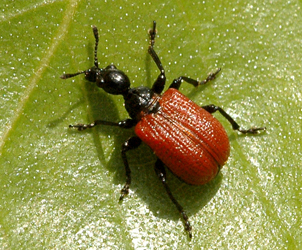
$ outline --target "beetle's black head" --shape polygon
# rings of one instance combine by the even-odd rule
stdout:
[[[96,83],[98,87],[103,88],[107,93],[115,95],[125,95],[129,89],[130,85],[130,81],[128,77],[123,71],[119,70],[113,65],[110,65],[105,68],[99,68],[95,66],[94,66],[89,69],[88,70],[72,74],[65,74],[61,76],[62,79],[66,79],[81,74],[85,74],[85,79],[91,82],[95,82]]]
[[[98,29],[93,25],[93,31],[95,38],[94,66],[87,70],[71,74],[63,74],[60,78],[65,79],[70,78],[80,74],[85,74],[85,77],[88,81],[96,83],[98,87],[103,88],[107,93],[117,95],[126,95],[130,87],[130,81],[126,74],[122,71],[117,69],[114,65],[110,65],[105,68],[99,68],[98,65],[97,53],[98,41]]]
[[[96,72],[95,81],[98,87],[103,88],[107,93],[117,95],[125,95],[127,92],[130,86],[130,81],[128,77],[123,71],[119,70],[113,65],[109,65],[104,69],[97,69]],[[86,74],[86,79],[88,79]]]

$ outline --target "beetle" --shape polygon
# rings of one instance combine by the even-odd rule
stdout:
[[[196,87],[215,79],[220,71],[219,67],[214,73],[210,73],[205,80],[199,81],[185,76],[181,76],[173,80],[167,91],[162,94],[166,80],[165,70],[154,48],[156,33],[156,22],[153,20],[153,27],[149,30],[150,42],[148,51],[160,72],[152,87],[148,88],[143,86],[131,88],[128,76],[112,64],[104,68],[99,68],[97,53],[99,38],[97,26],[92,27],[95,39],[94,58],[94,66],[86,70],[71,74],[62,74],[61,79],[70,78],[83,73],[86,80],[94,83],[108,93],[114,95],[123,95],[125,106],[130,118],[117,122],[98,120],[88,124],[69,125],[70,128],[76,128],[80,131],[100,125],[114,126],[127,129],[134,127],[135,135],[126,140],[122,145],[121,154],[126,174],[126,182],[121,191],[120,201],[128,194],[131,181],[131,173],[126,154],[130,150],[137,148],[144,141],[155,153],[157,157],[155,164],[155,172],[163,185],[170,200],[174,203],[184,222],[184,226],[190,238],[192,237],[192,228],[185,210],[174,197],[166,181],[166,175],[165,166],[186,183],[194,185],[201,185],[209,182],[216,176],[229,157],[230,151],[229,139],[225,130],[221,124],[212,114],[217,111],[228,120],[233,129],[245,134],[255,134],[265,129],[265,127],[242,129],[229,114],[220,107],[212,104],[200,107],[178,91],[183,81]]]

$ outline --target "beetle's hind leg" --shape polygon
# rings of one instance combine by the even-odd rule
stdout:
[[[191,226],[187,215],[183,208],[178,202],[173,195],[169,187],[166,182],[166,173],[165,168],[163,162],[159,159],[158,158],[155,164],[155,171],[157,175],[161,181],[171,201],[174,203],[182,217],[184,221],[185,227],[185,229],[188,233],[190,238],[192,238],[192,228]]]

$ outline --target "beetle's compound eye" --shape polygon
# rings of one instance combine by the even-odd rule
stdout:
[[[105,69],[108,70],[112,69],[110,70],[117,69],[115,65],[114,64],[110,64],[112,65],[108,65]]]
[[[89,69],[85,71],[85,79],[91,82],[96,82],[96,76],[98,70],[100,70],[96,67],[94,66]]]

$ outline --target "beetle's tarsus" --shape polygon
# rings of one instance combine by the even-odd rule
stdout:
[[[238,129],[238,131],[244,134],[256,134],[260,131],[262,131],[266,130],[266,127],[262,127],[258,128],[252,127],[254,128],[246,129],[248,130]]]
[[[122,201],[126,195],[127,196],[129,193],[129,185],[126,184],[121,191],[121,195],[120,196],[119,201]]]
[[[200,82],[199,81],[199,85],[201,85],[205,84],[210,81],[216,79],[216,78],[218,74],[221,70],[221,68],[218,68],[214,73],[210,73],[205,80],[204,80]]]
[[[183,210],[181,214],[185,222],[184,225],[185,223],[185,229],[188,233],[189,237],[192,238],[192,226],[191,226],[189,221],[188,218],[188,217],[184,211]]]
[[[69,125],[69,128],[75,128],[80,131],[82,131],[88,128],[91,128],[95,126],[95,123],[90,123],[92,124],[83,124]]]

